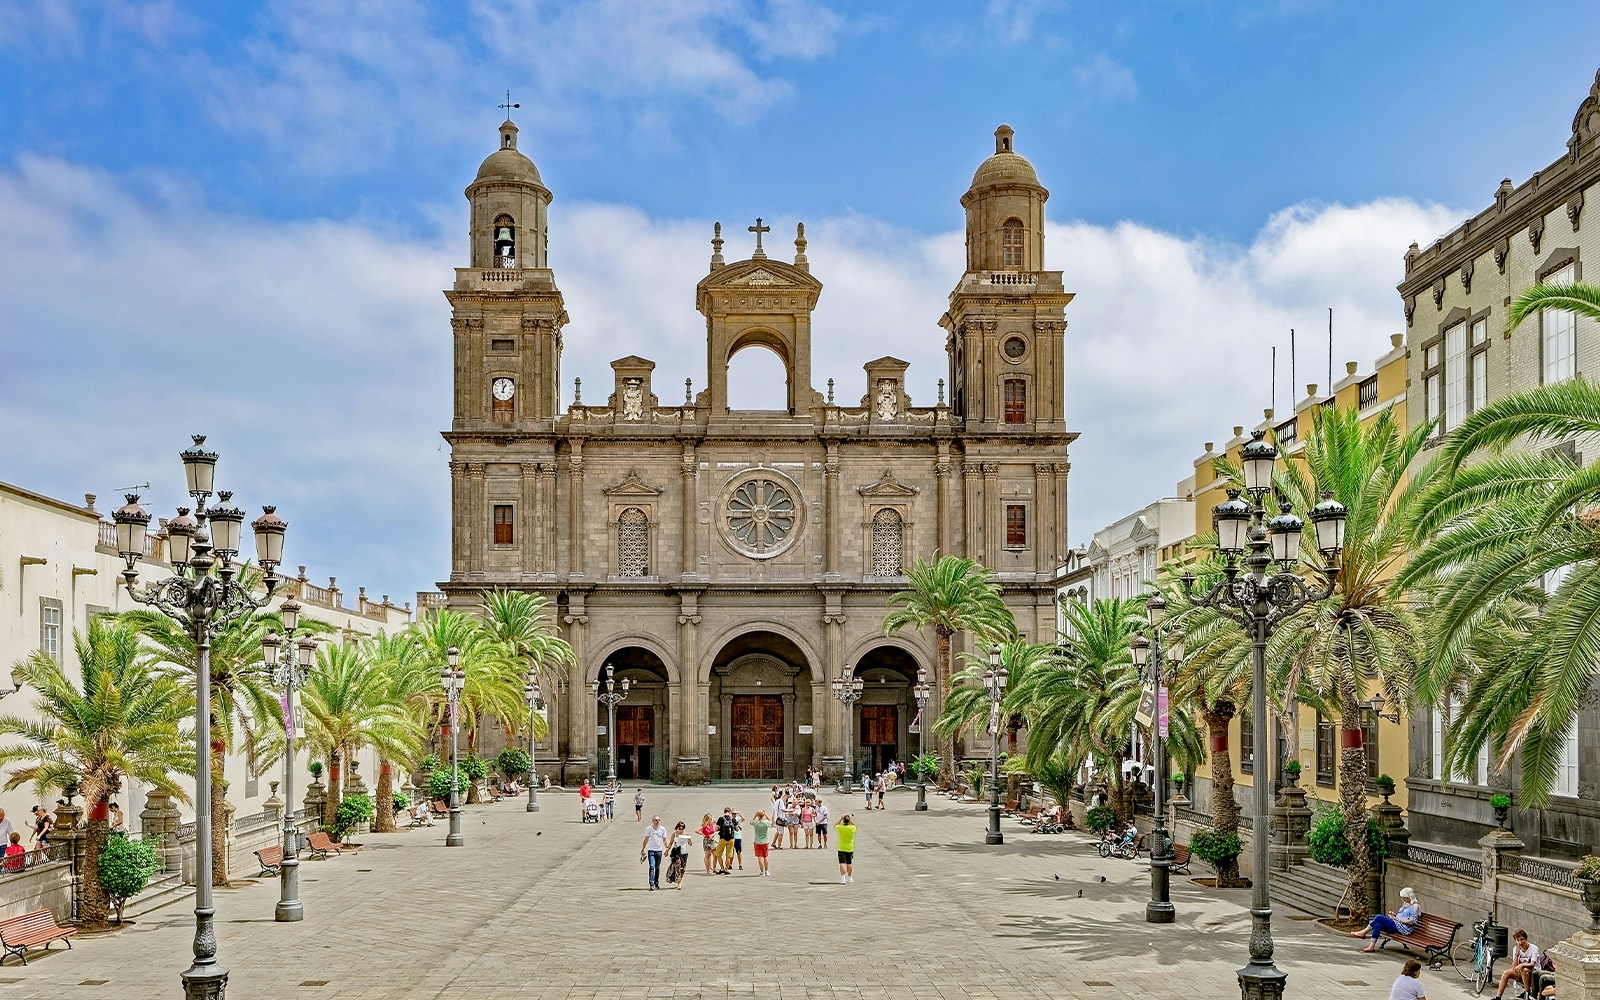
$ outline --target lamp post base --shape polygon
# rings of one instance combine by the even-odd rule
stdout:
[[[464,838],[461,827],[461,813],[459,807],[451,807],[449,814],[449,830],[445,843],[446,847],[457,847],[464,846]]]
[[[540,804],[536,801],[532,801],[527,804],[525,812],[534,813],[540,812]]]
[[[1147,923],[1168,924],[1175,922],[1175,907],[1170,901],[1162,901],[1152,900],[1147,902],[1145,915]]]
[[[290,922],[303,920],[303,904],[297,900],[285,902],[280,900],[275,909],[275,920],[281,922]]]
[[[205,965],[197,964],[181,973],[181,980],[183,987],[185,1000],[223,1000],[228,978],[228,971],[213,961]]]
[[[1238,977],[1242,1000],[1281,1000],[1285,991],[1287,975],[1269,963],[1265,965],[1250,964],[1238,971]]]
[[[926,784],[920,780],[917,787],[917,799],[914,811],[927,811],[928,807],[926,799]]]
[[[1004,843],[1003,833],[991,830],[986,832],[985,841],[986,845],[999,845]]]

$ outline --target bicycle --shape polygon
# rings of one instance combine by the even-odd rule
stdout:
[[[1481,995],[1489,984],[1495,981],[1493,966],[1498,956],[1491,933],[1498,928],[1503,941],[1504,929],[1495,924],[1492,910],[1484,921],[1473,922],[1474,936],[1456,945],[1451,956],[1453,966],[1461,977],[1471,983],[1474,996]]]

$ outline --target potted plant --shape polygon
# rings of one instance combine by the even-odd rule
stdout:
[[[308,770],[312,776],[314,783],[319,781],[324,769],[323,763],[319,761],[314,760],[308,763]]]
[[[1585,855],[1572,874],[1578,883],[1583,904],[1589,912],[1591,921],[1588,930],[1591,934],[1600,934],[1600,855]]]
[[[1507,822],[1512,802],[1510,795],[1503,793],[1496,793],[1490,796],[1489,802],[1498,826],[1503,829],[1507,829]]]
[[[1186,778],[1185,774],[1180,771],[1173,774],[1171,778],[1173,784],[1177,792],[1181,794],[1185,784]]]
[[[1292,759],[1285,762],[1282,769],[1282,773],[1285,783],[1292,786],[1298,786],[1302,770],[1302,766],[1298,760]]]
[[[1394,794],[1396,786],[1394,779],[1390,776],[1386,774],[1380,774],[1373,782],[1376,792],[1386,800]]]

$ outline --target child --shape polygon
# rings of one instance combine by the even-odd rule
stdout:
[[[12,832],[9,837],[9,843],[4,852],[4,869],[9,872],[17,872],[22,870],[24,865],[26,850],[21,843],[21,834],[17,832]]]

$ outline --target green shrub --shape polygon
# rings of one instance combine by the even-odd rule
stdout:
[[[1236,832],[1222,833],[1210,828],[1200,828],[1193,833],[1189,847],[1194,855],[1216,869],[1236,859],[1242,851],[1242,843]]]
[[[431,772],[429,777],[428,788],[430,798],[438,800],[447,800],[450,788],[450,770],[446,768],[440,768]],[[466,779],[464,773],[457,775],[457,789],[459,793],[464,795],[466,787]]]
[[[1103,805],[1089,808],[1086,813],[1085,824],[1091,832],[1102,835],[1113,827],[1116,822],[1116,812],[1109,806]]]
[[[150,879],[162,867],[153,842],[115,835],[107,841],[99,857],[99,879],[113,906],[117,923],[121,923],[125,902],[142,892],[147,886]]]
[[[459,770],[472,782],[481,781],[489,772],[489,762],[474,754],[470,754],[459,761]]]
[[[324,767],[323,763],[319,761],[314,760],[308,763],[308,769],[314,780],[320,780]]]
[[[507,746],[495,757],[495,768],[508,779],[528,774],[533,763],[527,750],[519,746]]]
[[[426,772],[431,772],[440,768],[442,762],[439,755],[430,753],[422,759],[419,766],[419,770]]]
[[[1302,766],[1298,760],[1288,760],[1283,766],[1283,773],[1292,776],[1297,777],[1301,774]]]
[[[1592,855],[1585,855],[1573,872],[1575,878],[1590,880],[1600,880],[1600,856]]]
[[[336,812],[331,834],[337,840],[341,840],[353,829],[372,820],[375,814],[375,807],[370,797],[365,795],[350,795],[341,801]]]
[[[1499,809],[1507,809],[1511,807],[1512,803],[1512,799],[1508,794],[1502,793],[1495,793],[1490,797],[1489,802],[1492,808]]]
[[[915,773],[921,774],[925,781],[933,777],[938,771],[941,761],[939,756],[935,753],[924,753],[915,758],[909,768]]]
[[[1348,867],[1351,860],[1351,852],[1346,837],[1346,826],[1344,814],[1338,809],[1326,809],[1316,815],[1307,834],[1308,852],[1311,858],[1319,863],[1341,868]],[[1374,817],[1367,816],[1367,829],[1369,858],[1375,862],[1387,856],[1387,840]]]
[[[392,793],[392,806],[394,810],[399,811],[407,809],[411,803],[409,797],[402,792],[397,791]]]

